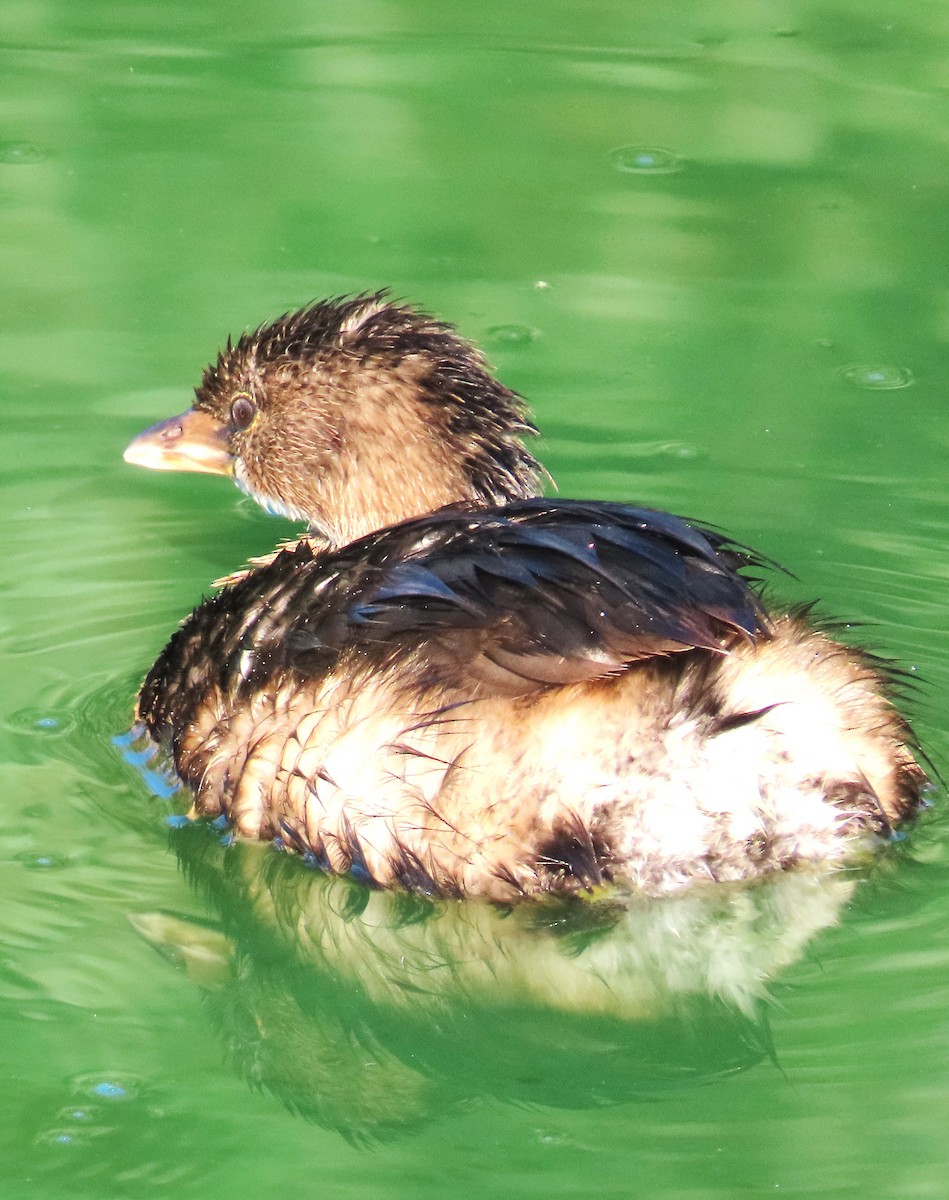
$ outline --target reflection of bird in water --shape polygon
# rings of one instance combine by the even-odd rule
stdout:
[[[446,326],[377,295],[313,305],[229,344],[198,387],[193,409],[138,435],[125,457],[147,466],[226,473],[265,507],[310,522],[308,535],[234,577],[186,620],[147,675],[138,714],[153,738],[170,741],[178,776],[193,790],[195,815],[225,814],[242,837],[275,838],[330,871],[433,895],[479,895],[503,901],[523,894],[570,893],[612,881],[658,895],[696,879],[743,880],[801,863],[837,861],[869,834],[884,832],[916,809],[924,781],[876,661],[815,631],[799,615],[769,615],[740,570],[755,561],[721,536],[664,513],[618,504],[535,499],[538,467],[521,442],[529,428],[521,399],[488,374],[481,356]]]
[[[616,894],[509,906],[434,901],[302,870],[294,860],[247,844],[222,847],[213,833],[193,824],[172,835],[185,872],[210,903],[215,925],[163,913],[133,914],[135,929],[202,987],[235,1064],[254,1082],[270,1090],[290,1107],[355,1139],[378,1139],[418,1126],[481,1095],[571,1109],[626,1101],[753,1064],[772,1053],[761,999],[777,973],[799,959],[812,937],[836,921],[854,886],[853,876],[830,870],[779,873],[750,885],[701,885],[661,899]]]

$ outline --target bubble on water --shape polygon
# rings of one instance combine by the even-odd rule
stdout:
[[[649,146],[624,146],[613,150],[610,157],[613,165],[619,172],[635,174],[671,174],[683,169],[684,163],[681,157],[673,151],[661,147]]]
[[[44,161],[47,156],[40,146],[26,141],[9,141],[0,143],[0,162],[12,165],[29,165]]]
[[[569,1137],[561,1132],[556,1132],[539,1129],[535,1129],[534,1134],[536,1139],[541,1145],[558,1147],[567,1146],[571,1144]]]
[[[94,1120],[97,1115],[98,1110],[93,1107],[84,1107],[68,1106],[60,1110],[58,1116],[65,1122],[69,1122],[86,1123]]]
[[[42,852],[28,851],[17,854],[16,859],[29,869],[36,870],[53,870],[65,868],[70,865],[70,859],[65,855],[53,852]]]
[[[19,733],[42,736],[53,737],[69,733],[75,725],[75,718],[71,713],[31,707],[18,710],[10,714],[6,723],[8,727]]]
[[[528,326],[515,324],[504,324],[490,327],[486,332],[486,342],[493,347],[514,349],[529,345],[539,337],[539,331]]]
[[[57,1128],[45,1131],[38,1135],[36,1139],[37,1143],[42,1145],[65,1146],[70,1146],[76,1143],[79,1139],[75,1130]]]
[[[912,371],[908,368],[889,364],[853,364],[842,369],[840,375],[848,383],[855,387],[865,390],[896,390],[910,387],[915,381]]]
[[[104,1075],[97,1073],[89,1073],[75,1077],[72,1082],[73,1089],[79,1095],[91,1097],[97,1100],[115,1103],[131,1100],[137,1096],[139,1088],[138,1081],[123,1074],[114,1074]]]
[[[93,1094],[101,1098],[112,1100],[128,1098],[128,1090],[123,1086],[110,1080],[104,1080],[94,1085],[92,1089]]]
[[[38,1144],[57,1146],[69,1146],[86,1143],[96,1136],[100,1136],[108,1130],[97,1127],[96,1121],[100,1114],[100,1110],[94,1106],[79,1106],[71,1105],[63,1108],[57,1113],[58,1124],[52,1128],[44,1131],[35,1139]]]

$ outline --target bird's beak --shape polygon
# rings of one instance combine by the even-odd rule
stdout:
[[[162,421],[144,430],[131,441],[124,452],[125,462],[157,470],[171,470],[230,475],[234,473],[234,457],[229,446],[226,427],[206,412],[190,408],[186,413]]]

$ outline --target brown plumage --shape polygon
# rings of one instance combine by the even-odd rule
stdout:
[[[241,836],[272,838],[332,871],[427,893],[494,897],[585,890],[610,881],[660,894],[695,879],[749,878],[802,862],[836,860],[913,813],[925,782],[907,727],[888,699],[885,673],[874,659],[813,629],[800,614],[769,615],[741,570],[758,560],[720,535],[665,513],[626,505],[537,499],[538,467],[521,440],[532,431],[522,399],[491,377],[481,356],[449,327],[379,294],[319,303],[239,338],[205,373],[192,410],[138,435],[125,457],[144,466],[226,473],[265,507],[309,522],[308,534],[238,573],[187,619],[152,667],[139,696],[138,715],[155,741],[169,743],[179,777],[194,792],[194,815],[226,815]]]

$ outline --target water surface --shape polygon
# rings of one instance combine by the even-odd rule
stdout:
[[[898,659],[920,685],[908,705],[936,767],[947,766],[947,209],[946,68],[949,16],[938,4],[618,2],[446,5],[424,0],[127,4],[21,0],[0,16],[0,459],[4,552],[0,563],[2,944],[0,1002],[5,1087],[0,1105],[4,1196],[413,1196],[891,1196],[943,1194],[948,1167],[949,831],[939,809],[874,869],[642,911],[548,912],[539,923],[374,896],[248,848],[225,848],[214,830],[168,830],[171,810],[111,742],[128,727],[136,684],[169,633],[215,578],[289,532],[216,479],[145,475],[123,465],[120,450],[138,428],[180,408],[223,337],[318,296],[387,285],[448,318],[485,347],[504,380],[530,397],[544,435],[541,452],[564,495],[635,499],[716,522],[793,570],[773,590],[863,626],[853,634]]]

